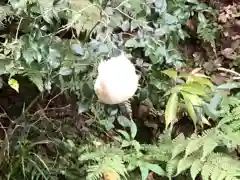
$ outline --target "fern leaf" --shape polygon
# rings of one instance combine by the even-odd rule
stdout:
[[[219,175],[221,174],[221,170],[217,167],[215,167],[212,172],[211,175],[211,180],[218,180]]]
[[[196,151],[200,149],[200,148],[203,144],[202,139],[198,138],[195,134],[194,136],[192,136],[186,148],[185,154],[185,158],[186,157]]]
[[[170,178],[174,175],[177,170],[178,162],[179,164],[179,159],[177,158],[173,159],[172,159],[167,162],[166,167],[166,172],[168,177]]]
[[[178,155],[185,150],[187,143],[183,134],[178,135],[174,140],[173,145],[172,155],[172,159],[176,157]]]
[[[218,144],[216,138],[212,137],[211,138],[207,138],[206,141],[204,141],[203,149],[203,153],[202,158],[205,158],[208,154],[212,152]]]
[[[189,156],[191,157],[186,157],[180,160],[178,164],[177,171],[177,175],[178,175],[182,172],[191,167],[191,166],[195,160],[195,157],[193,156]]]
[[[213,168],[212,164],[208,163],[205,163],[202,168],[201,175],[203,180],[209,180],[209,178],[213,170]]]
[[[193,163],[191,167],[190,172],[192,179],[195,180],[195,179],[200,171],[201,171],[202,165],[203,167],[203,162],[198,159],[196,159]]]

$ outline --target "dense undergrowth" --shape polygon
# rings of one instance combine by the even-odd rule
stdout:
[[[240,179],[240,162],[239,158],[240,148],[240,95],[239,90],[240,68],[240,5],[229,1],[165,0],[27,0],[10,0],[0,3],[0,59],[1,87],[0,98],[1,118],[0,179],[53,180],[75,180],[79,179],[94,180],[100,179],[109,180],[127,179],[134,180],[176,179],[231,180]],[[134,97],[124,104],[114,105],[104,105],[97,100],[93,87],[97,74],[97,66],[101,60],[119,55],[123,51],[135,65],[140,77],[140,82],[138,90]]]

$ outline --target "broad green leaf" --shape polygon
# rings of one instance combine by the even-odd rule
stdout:
[[[146,163],[146,167],[150,170],[161,176],[165,176],[165,172],[159,165],[150,163]]]
[[[43,92],[44,90],[43,82],[42,77],[43,76],[39,73],[35,73],[33,74],[29,74],[29,78],[37,87],[40,92]]]
[[[72,13],[71,19],[69,19],[69,23],[71,24],[73,23],[74,28],[77,28],[77,32],[81,31],[84,29],[91,30],[98,21],[101,20],[101,10],[99,6],[97,4],[97,0],[96,3],[92,3],[91,1],[87,0],[80,0],[82,1],[76,0],[65,1],[67,2],[70,2],[71,10],[73,10]],[[102,1],[101,2],[102,4]]]
[[[193,83],[191,82],[196,82],[201,85],[205,85],[212,89],[213,89],[214,86],[210,79],[206,76],[202,77],[195,74],[191,76],[188,76],[187,81],[186,83],[189,84]]]
[[[156,49],[155,53],[157,56],[158,57],[166,57],[167,55],[167,50],[164,46],[160,46]]]
[[[78,102],[78,114],[80,114],[87,111],[89,108],[89,104],[87,103],[82,102]]]
[[[167,8],[167,1],[165,0],[155,0],[154,2],[157,9],[160,14],[164,12],[166,12]]]
[[[6,67],[4,67],[8,65],[12,62],[10,60],[6,59],[0,59],[0,75],[7,73],[6,72]]]
[[[188,113],[195,125],[197,124],[197,116],[195,112],[194,108],[189,98],[191,97],[188,97],[188,93],[185,93],[181,92],[182,96],[183,94],[184,102],[185,103]]]
[[[72,74],[72,69],[67,67],[61,67],[59,71],[59,75],[66,76]]]
[[[127,118],[124,116],[118,116],[117,120],[119,124],[123,127],[131,127],[132,126],[132,122]]]
[[[178,76],[177,71],[172,69],[168,69],[161,72],[174,79],[176,79]]]
[[[193,163],[190,169],[190,173],[193,180],[195,180],[195,179],[200,171],[201,171],[201,168],[203,164],[202,163],[199,159],[196,159]]]
[[[199,1],[197,0],[187,0],[187,2],[194,4],[199,4]]]
[[[201,12],[199,12],[198,15],[198,19],[200,22],[201,23],[206,23],[207,21],[203,13]]]
[[[93,91],[90,87],[88,83],[83,83],[81,90],[82,94],[85,98],[90,99],[93,97]]]
[[[135,39],[130,39],[126,41],[125,46],[125,47],[130,48],[132,48],[137,47],[138,43]]]
[[[176,120],[177,117],[176,117],[178,106],[178,93],[175,93],[171,94],[171,95],[167,103],[165,113],[165,123],[166,129],[169,125],[169,124]]]
[[[204,111],[206,114],[206,115],[210,116],[213,120],[217,120],[217,119],[219,116],[220,115],[218,111],[217,111],[213,108],[209,105],[211,104],[204,104],[203,107]]]
[[[209,105],[211,108],[212,109],[216,110],[217,106],[218,106],[222,99],[221,93],[217,92],[211,100]]]
[[[131,139],[129,135],[126,131],[121,130],[117,130],[117,132],[119,132],[126,140],[130,140]]]
[[[194,83],[190,83],[192,84],[184,84],[181,90],[189,93],[198,95],[203,96],[207,93],[206,92],[204,86],[200,85],[202,84]]]
[[[178,18],[168,13],[164,13],[164,16],[163,17],[166,24],[169,25],[178,23]]]
[[[8,80],[8,82],[9,86],[18,92],[19,92],[19,85],[18,81],[12,78]]]
[[[165,26],[162,27],[155,30],[155,36],[160,36],[160,37],[168,33],[169,33],[169,29]]]
[[[60,65],[60,60],[61,56],[60,52],[56,49],[54,49],[50,48],[49,51],[48,58],[47,56],[47,61],[50,65],[52,68],[58,68]]]
[[[148,168],[147,168],[143,166],[138,167],[140,168],[140,169],[142,180],[146,180],[148,176],[149,171]]]
[[[136,124],[132,121],[132,123],[130,127],[131,132],[131,136],[133,140],[134,139],[137,133],[137,128]]]
[[[239,88],[240,86],[240,84],[234,83],[228,83],[224,84],[217,86],[217,89],[230,90],[235,88]]]
[[[73,50],[76,54],[80,55],[84,55],[84,53],[83,49],[80,44],[72,44],[71,46],[72,52]]]
[[[202,100],[199,96],[192,94],[181,91],[181,94],[185,94],[186,95],[193,106],[194,107],[201,107],[204,103],[203,98]]]
[[[124,31],[128,31],[130,27],[130,22],[127,20],[123,22],[121,26],[122,30]]]

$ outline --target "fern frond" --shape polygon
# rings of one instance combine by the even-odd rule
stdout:
[[[85,162],[86,161],[90,162],[90,164],[88,167],[87,171],[88,175],[87,176],[87,180],[96,180],[103,176],[105,174],[110,172],[116,174],[116,178],[120,180],[120,177],[125,177],[127,173],[126,170],[123,159],[124,155],[124,152],[120,149],[116,147],[111,147],[108,143],[107,145],[103,145],[99,147],[92,152],[85,152],[79,157],[79,161]]]

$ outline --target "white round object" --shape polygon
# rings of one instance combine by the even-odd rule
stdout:
[[[137,89],[138,85],[138,81],[139,79],[136,73],[134,65],[131,62],[124,54],[121,54],[121,55],[117,57],[113,57],[107,61],[103,61],[99,64],[98,69],[98,76],[95,83],[94,88],[99,100],[103,103],[108,104],[118,104],[126,101],[134,95]]]

